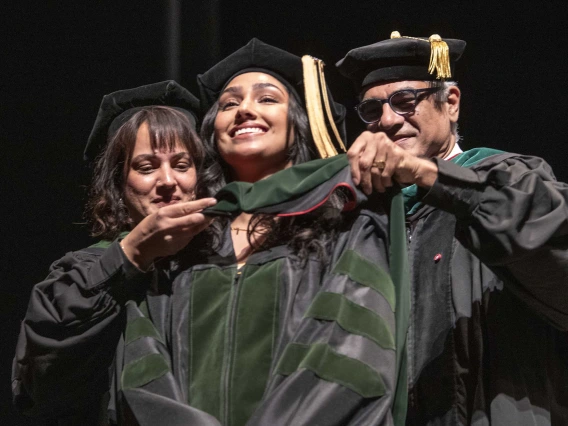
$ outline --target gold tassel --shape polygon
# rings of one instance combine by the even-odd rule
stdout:
[[[436,78],[439,79],[451,78],[451,73],[449,53],[449,49],[447,43],[443,41],[441,37],[437,34],[435,34],[429,37],[429,41],[431,45],[431,52],[428,73],[433,74],[436,70]]]
[[[406,36],[402,36],[398,31],[392,31],[390,39],[405,38],[418,40],[430,43],[431,52],[428,72],[433,75],[436,70],[436,79],[444,79],[451,78],[451,72],[449,52],[449,48],[446,42],[437,34],[431,35],[428,40],[426,40],[419,38]]]
[[[325,64],[322,60],[317,60],[319,74],[320,88],[323,98],[328,121],[336,139],[337,143],[343,152],[347,151],[337,128],[331,111],[330,104],[327,92],[327,87],[323,68]]]
[[[322,106],[322,96],[320,88],[318,62],[322,61],[305,54],[302,58],[306,106],[311,132],[316,146],[319,152],[321,158],[328,158],[337,155],[338,152],[332,142],[326,126],[325,118]],[[331,117],[331,123],[334,123],[329,106],[329,100],[327,100],[326,111],[329,117]],[[324,89],[325,96],[323,100],[326,104],[327,93]],[[325,80],[323,84],[325,88]]]

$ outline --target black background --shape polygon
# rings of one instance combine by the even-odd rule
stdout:
[[[1,73],[0,122],[2,183],[0,208],[2,244],[0,294],[0,424],[7,425],[37,424],[16,414],[10,405],[10,369],[20,320],[24,314],[32,285],[45,277],[50,263],[67,252],[93,243],[81,221],[90,172],[82,160],[82,152],[103,95],[118,90],[167,79],[167,1],[44,2],[3,4],[1,16]],[[484,146],[540,156],[548,160],[560,180],[568,180],[565,145],[568,21],[568,3],[564,0],[524,2],[438,1],[290,0],[286,1],[212,0],[181,2],[181,83],[196,94],[195,76],[254,37],[299,55],[308,53],[327,61],[326,76],[337,100],[351,108],[356,102],[350,83],[338,75],[333,66],[349,49],[388,38],[393,29],[404,35],[427,36],[435,32],[445,38],[462,38],[469,43],[455,73],[462,92],[460,127],[463,149]],[[351,113],[349,141],[353,140],[361,128]],[[209,12],[216,5],[218,13]]]

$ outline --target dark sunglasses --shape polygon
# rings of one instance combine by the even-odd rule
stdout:
[[[368,124],[378,122],[381,118],[383,111],[383,104],[388,103],[393,111],[399,115],[406,115],[415,111],[416,106],[419,101],[419,96],[425,94],[432,94],[442,89],[442,87],[431,87],[433,88],[415,89],[405,89],[394,92],[386,99],[370,98],[363,101],[354,107],[362,121]]]

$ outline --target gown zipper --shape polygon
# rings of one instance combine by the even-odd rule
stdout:
[[[237,269],[234,277],[230,295],[230,307],[227,334],[227,342],[225,346],[224,363],[225,364],[222,382],[222,392],[223,398],[221,423],[225,426],[230,426],[229,418],[230,396],[230,392],[229,385],[232,368],[232,351],[234,343],[235,323],[239,294],[239,284],[242,272],[245,266]]]

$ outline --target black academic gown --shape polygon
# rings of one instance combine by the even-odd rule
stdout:
[[[409,408],[407,425],[568,425],[568,258],[568,185],[556,181],[550,167],[540,158],[511,154],[491,155],[466,169],[445,161],[438,161],[439,179],[422,200],[423,205],[407,218],[412,288],[411,294],[412,312],[408,337]]]
[[[118,342],[125,326],[124,304],[129,299],[139,300],[143,297],[156,272],[143,273],[133,266],[124,255],[118,242],[95,246],[69,253],[51,265],[47,278],[33,287],[26,315],[22,322],[12,372],[12,390],[16,407],[26,414],[59,424],[94,425],[103,424],[107,416],[108,393],[112,374],[110,369]]]
[[[13,384],[16,403],[22,410],[37,416],[69,419],[68,424],[81,424],[86,417],[94,424],[97,417],[122,424],[215,425],[346,425],[393,424],[393,403],[397,386],[396,289],[389,275],[388,236],[386,215],[359,207],[349,214],[348,225],[339,234],[327,261],[312,256],[303,262],[285,245],[252,254],[239,271],[227,227],[220,247],[213,253],[194,240],[183,252],[145,274],[135,269],[123,255],[117,243],[72,253],[55,263],[48,278],[34,287],[16,353]],[[300,199],[303,210],[306,200],[322,201],[313,193]],[[344,167],[340,181],[351,178],[348,167]],[[336,186],[326,180],[326,191]]]
[[[385,219],[370,212],[360,213],[350,229],[340,235],[328,264],[312,256],[304,265],[285,245],[252,254],[238,271],[227,227],[225,243],[213,254],[187,253],[186,261],[173,274],[171,295],[166,298],[147,297],[147,307],[130,306],[132,315],[126,328],[126,335],[138,333],[130,330],[130,323],[150,318],[156,329],[139,333],[137,338],[126,338],[121,371],[116,376],[122,378],[122,413],[127,406],[141,424],[154,424],[160,419],[174,425],[187,423],[225,425],[295,425],[392,424],[391,411],[396,379],[394,329],[394,288],[388,274]],[[164,355],[171,368],[141,378],[130,373],[141,358]]]

